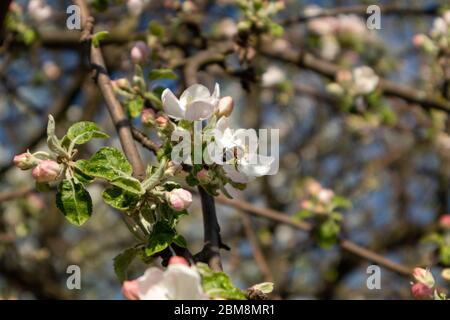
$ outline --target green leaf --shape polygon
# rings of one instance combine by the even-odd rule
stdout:
[[[125,107],[130,117],[130,118],[134,118],[139,117],[143,109],[144,104],[144,100],[141,96],[137,95],[132,99],[126,101],[125,103]]]
[[[347,199],[343,197],[339,196],[334,196],[331,202],[333,210],[337,208],[346,209],[351,208],[352,206],[352,202]]]
[[[47,143],[50,150],[56,154],[60,156],[67,156],[67,152],[63,147],[62,149],[61,143],[57,137],[56,138],[55,129],[55,121],[52,115],[48,115],[47,134]]]
[[[78,144],[83,144],[87,142],[93,138],[108,138],[109,136],[105,133],[100,130],[94,122],[85,121],[79,122],[74,124],[68,129],[67,136],[73,143]]]
[[[109,147],[103,147],[98,151],[85,163],[84,168],[84,173],[98,178],[102,178],[111,181],[120,176],[131,176],[132,172],[132,168],[131,166],[122,152],[115,148]]]
[[[108,37],[109,33],[108,31],[102,31],[95,33],[92,37],[92,43],[94,46],[94,47],[98,48],[100,44],[100,40],[101,41]]]
[[[92,201],[90,196],[86,189],[83,186],[83,185],[72,180],[63,180],[58,186],[58,191],[56,197],[56,205],[62,212],[70,223],[79,226],[83,224],[88,220],[91,215],[92,211]]]
[[[114,265],[114,270],[117,276],[121,282],[125,281],[127,278],[127,270],[129,266],[135,258],[138,253],[139,249],[132,247],[134,248],[129,248],[124,251],[118,255],[113,259]]]
[[[446,266],[450,266],[450,245],[442,245],[440,248],[439,253],[440,261]]]
[[[246,300],[245,294],[238,288],[234,286],[230,279],[228,275],[223,272],[213,272],[206,264],[202,263],[197,263],[196,265],[202,277],[202,285],[205,292],[212,298],[219,298],[233,300]]]
[[[145,191],[142,187],[140,181],[133,177],[129,176],[118,176],[110,181],[111,184],[131,193],[138,195],[142,195]]]
[[[74,178],[80,183],[84,185],[86,185],[90,183],[94,180],[94,178],[86,174],[84,169],[86,165],[87,161],[85,160],[79,160],[75,162]]]
[[[155,225],[149,239],[148,245],[145,249],[145,253],[147,256],[151,256],[165,249],[172,243],[174,238],[176,234],[175,230],[169,227],[165,222],[159,221]]]
[[[187,247],[187,242],[186,240],[182,235],[178,234],[173,238],[173,243],[174,243],[180,247],[185,248]]]
[[[321,247],[325,249],[331,248],[336,242],[340,231],[340,227],[338,223],[332,219],[328,219],[322,223],[314,230],[314,234],[315,238],[319,245]]]
[[[142,183],[143,189],[148,190],[152,189],[159,183],[163,176],[166,168],[166,165],[167,161],[164,157],[161,161],[159,166],[157,170],[147,179]]]
[[[165,31],[164,26],[153,20],[152,20],[149,24],[148,28],[151,34],[161,39],[163,36],[164,38]]]
[[[265,294],[268,294],[272,292],[274,287],[274,283],[270,282],[265,282],[257,284],[251,287],[254,288],[252,289],[258,290]]]
[[[114,208],[123,211],[127,211],[134,208],[140,198],[130,193],[125,191],[118,187],[114,186],[106,189],[102,192],[102,196],[105,202]]]
[[[149,74],[149,79],[153,81],[153,80],[162,79],[176,79],[178,78],[176,74],[175,74],[173,70],[167,68],[163,68],[161,69],[153,69]]]

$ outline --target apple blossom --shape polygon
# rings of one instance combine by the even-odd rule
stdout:
[[[191,121],[203,120],[212,116],[216,109],[219,101],[220,91],[218,83],[215,85],[214,92],[211,94],[209,90],[205,86],[198,84],[194,84],[185,90],[180,97],[180,99],[177,99],[170,89],[165,89],[162,94],[162,102],[164,111],[171,117],[175,119],[183,119]]]
[[[130,281],[124,281],[124,283],[122,285],[122,293],[125,298],[129,300],[139,300],[139,285],[137,280],[134,280]]]
[[[150,268],[145,271],[144,275],[130,282],[124,283],[122,290],[126,298],[145,300],[204,300],[209,298],[204,292],[201,285],[201,277],[195,267],[190,267],[184,263],[180,263],[180,259],[176,259],[176,261],[172,260],[165,271],[155,267]]]
[[[367,94],[373,91],[378,86],[379,78],[371,68],[367,66],[364,66],[356,68],[352,71],[352,75],[354,84],[353,88],[356,94]]]
[[[137,41],[132,48],[130,52],[133,63],[138,64],[143,62],[147,59],[149,54],[150,54],[150,50],[146,43],[143,41]]]
[[[128,0],[127,3],[127,8],[131,15],[135,16],[139,16],[142,12],[144,7],[144,1],[142,0]]]
[[[27,170],[32,168],[38,165],[41,161],[28,152],[14,156],[13,161],[14,165],[20,169],[23,170]]]
[[[171,208],[177,211],[181,211],[189,207],[192,202],[192,194],[188,191],[184,189],[180,188],[177,188],[167,193],[167,200]]]
[[[34,168],[32,172],[32,176],[34,177],[37,182],[48,182],[55,181],[59,176],[61,172],[61,166],[56,162],[52,160],[44,160],[41,162]]]
[[[324,203],[329,203],[332,199],[334,197],[334,193],[332,190],[326,189],[321,189],[317,195],[318,200]]]
[[[218,116],[220,117],[224,116],[226,117],[230,116],[233,110],[234,106],[234,102],[232,97],[228,96],[224,97],[223,97],[219,100],[218,107]]]
[[[263,86],[268,87],[270,87],[282,82],[286,79],[286,75],[284,71],[280,68],[275,66],[270,66],[262,76],[262,82]]]
[[[52,13],[52,8],[43,0],[31,0],[28,4],[28,13],[30,14],[31,18],[35,20],[37,22],[42,22],[46,20],[51,17]]]

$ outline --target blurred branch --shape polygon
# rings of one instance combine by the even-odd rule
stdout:
[[[220,196],[215,199],[220,203],[231,206],[248,213],[256,216],[260,216],[286,224],[303,231],[308,232],[312,231],[312,225],[306,222],[294,220],[290,217],[282,213],[275,210],[257,207],[247,202],[239,200],[225,198],[224,196]],[[341,239],[338,243],[343,250],[351,253],[359,257],[375,263],[400,274],[410,276],[412,271],[412,268],[392,261],[370,250],[360,246],[346,239]]]
[[[24,196],[30,193],[34,190],[34,187],[24,187],[18,190],[10,191],[0,193],[0,203],[16,199],[16,198]]]
[[[314,19],[340,15],[346,14],[367,15],[367,11],[368,5],[353,5],[355,6],[341,7],[328,9],[322,8],[319,14],[309,16],[303,15],[288,18],[282,21],[281,24],[286,27],[290,26],[297,23],[304,23]],[[399,6],[395,4],[388,4],[386,5],[378,4],[382,15],[420,16],[427,15],[434,16],[438,14],[439,4],[433,4],[423,8],[417,7],[416,8],[412,7]]]

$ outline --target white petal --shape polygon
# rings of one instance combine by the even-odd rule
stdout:
[[[259,177],[265,175],[269,173],[271,169],[271,165],[273,164],[275,159],[272,157],[263,156],[259,155],[251,155],[245,159],[238,165],[238,169],[245,174],[250,177]]]
[[[204,86],[200,84],[194,84],[186,89],[182,94],[180,98],[180,101],[183,106],[185,106],[189,104],[194,101],[201,100],[206,100],[210,99],[211,95],[210,92],[207,87]]]
[[[203,120],[209,118],[214,113],[215,107],[214,105],[209,102],[201,101],[196,101],[194,102],[186,105],[185,119],[188,120],[192,121]]]
[[[147,269],[143,275],[137,279],[138,283],[139,291],[139,296],[145,296],[151,289],[154,286],[160,282],[164,273],[161,269],[154,267],[151,268]]]
[[[162,99],[163,108],[167,115],[177,119],[185,117],[184,116],[184,111],[180,103],[180,102],[171,91],[170,89],[165,89],[162,94],[161,101]]]
[[[241,172],[237,171],[233,165],[225,164],[224,163],[223,168],[227,175],[233,182],[240,183],[247,183],[251,180],[247,177],[247,175]]]
[[[169,296],[171,299],[180,300],[197,300],[205,298],[201,285],[201,278],[197,271],[190,267],[183,265],[177,264],[175,265],[170,265],[165,273],[163,282],[168,290]]]

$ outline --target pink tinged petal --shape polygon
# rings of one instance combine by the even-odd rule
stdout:
[[[169,260],[168,265],[176,264],[180,264],[184,265],[189,266],[189,264],[187,260],[183,257],[179,256],[172,256]]]
[[[179,119],[184,117],[184,110],[181,106],[180,102],[171,91],[170,89],[165,89],[162,94],[162,98],[161,96],[164,111],[170,116],[174,118]]]
[[[204,86],[200,84],[194,84],[187,88],[182,94],[180,98],[180,103],[184,106],[188,105],[189,104],[194,101],[201,100],[206,100],[210,99],[211,95],[210,92],[207,87]]]
[[[185,119],[191,121],[203,120],[208,118],[211,117],[215,110],[215,106],[209,102],[203,101],[196,101],[194,102],[186,105],[186,108]]]
[[[137,280],[133,280],[131,281],[125,281],[122,286],[122,293],[125,298],[129,300],[139,300],[139,285]]]

